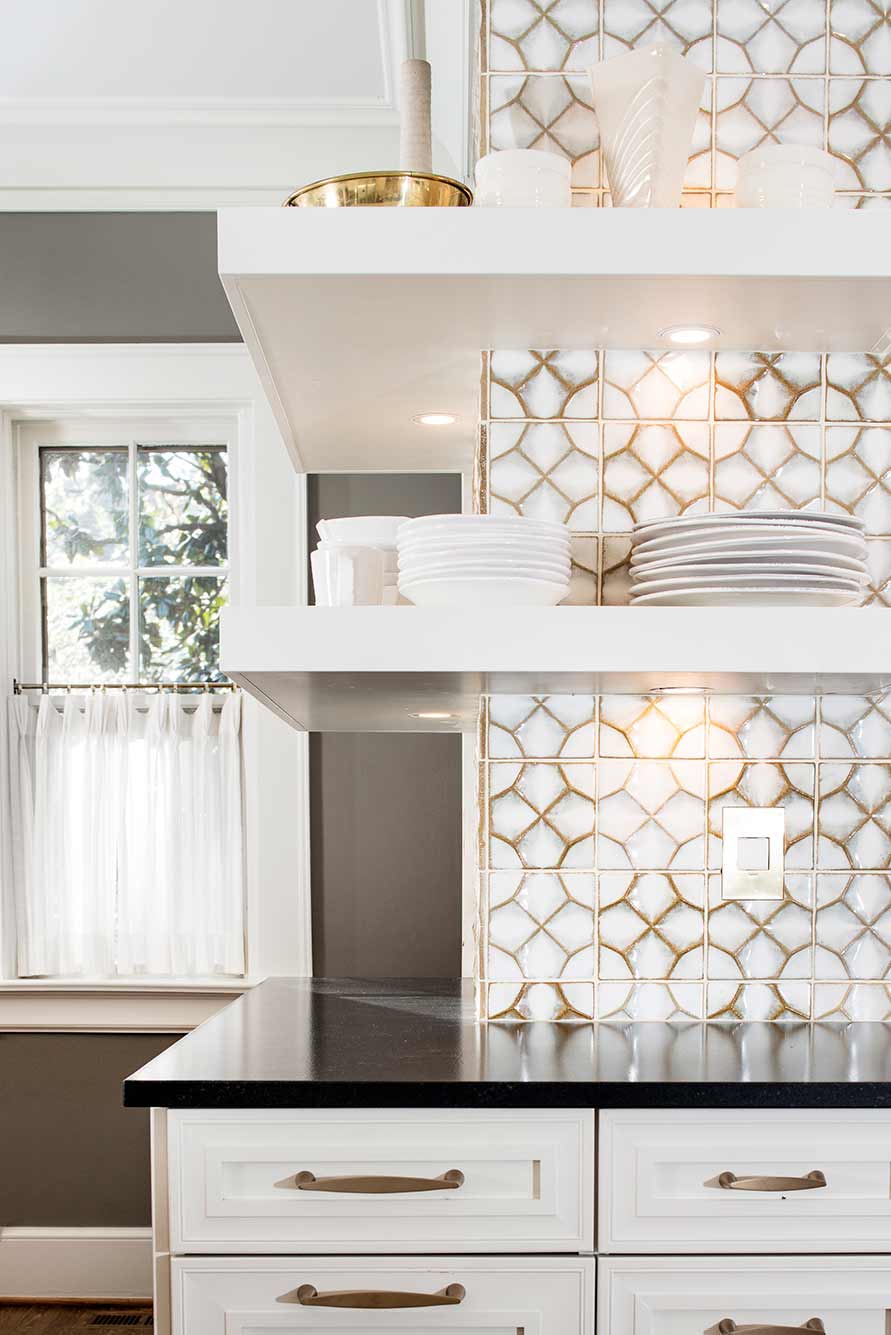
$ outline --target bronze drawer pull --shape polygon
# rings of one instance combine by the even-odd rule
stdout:
[[[730,1171],[722,1172],[718,1179],[719,1186],[725,1189],[781,1193],[824,1188],[828,1185],[825,1175],[819,1170],[814,1170],[803,1177],[787,1176],[750,1176],[738,1177]]]
[[[467,1294],[465,1288],[459,1284],[452,1284],[434,1293],[376,1290],[351,1290],[319,1292],[313,1284],[305,1284],[277,1299],[277,1302],[290,1304],[295,1303],[309,1307],[325,1307],[347,1309],[377,1310],[445,1306],[455,1306],[461,1303]]]
[[[805,1331],[817,1332],[821,1335],[826,1335],[824,1323],[819,1317],[813,1317],[800,1326],[794,1326],[763,1324],[755,1324],[737,1325],[733,1319],[727,1318],[720,1321],[716,1329],[718,1335],[798,1335],[798,1332]]]
[[[330,1176],[318,1178],[310,1171],[298,1172],[293,1179],[293,1185],[297,1190],[322,1192],[383,1194],[455,1190],[461,1187],[465,1181],[464,1174],[459,1170],[455,1169],[433,1178],[379,1175]]]

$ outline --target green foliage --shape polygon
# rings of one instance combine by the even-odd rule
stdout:
[[[137,674],[143,679],[222,679],[218,663],[218,621],[226,590],[225,576],[167,575],[165,567],[218,567],[227,561],[227,471],[225,450],[212,448],[172,449],[139,448],[137,455],[137,565],[158,571],[138,579],[140,664],[129,664],[129,579],[112,576],[89,578],[91,567],[129,565],[130,522],[126,451],[116,450],[46,450],[43,465],[45,564],[76,567],[85,578],[52,580],[47,595],[47,631],[51,658],[87,660],[105,680]]]

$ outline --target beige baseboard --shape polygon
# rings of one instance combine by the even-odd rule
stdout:
[[[0,1227],[0,1299],[13,1297],[30,1299],[87,1298],[91,1299],[150,1298],[152,1291],[152,1244],[150,1228],[106,1228]]]

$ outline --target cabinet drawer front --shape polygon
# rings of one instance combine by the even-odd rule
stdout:
[[[404,1258],[362,1260],[288,1256],[279,1258],[178,1258],[172,1262],[173,1335],[270,1335],[285,1330],[317,1335],[332,1331],[364,1335],[452,1335],[593,1335],[594,1301],[594,1260],[578,1258],[503,1258],[442,1257],[435,1260]],[[416,1300],[448,1290],[453,1304],[401,1309],[303,1305],[295,1295],[298,1291],[327,1301],[332,1293],[346,1294],[348,1303],[380,1301],[380,1294],[410,1294]]]
[[[836,1112],[808,1111],[749,1111],[603,1112],[600,1123],[599,1182],[599,1246],[603,1252],[665,1253],[891,1251],[891,1114],[881,1111]],[[825,1185],[808,1175],[818,1172],[825,1176]]]
[[[285,1111],[188,1111],[169,1112],[171,1243],[173,1252],[240,1252],[429,1253],[456,1251],[576,1252],[593,1250],[593,1114],[589,1111],[515,1113],[459,1110]]]
[[[841,1258],[677,1258],[603,1259],[598,1268],[598,1335],[717,1335],[721,1322],[728,1318],[741,1327],[798,1327],[815,1317],[822,1319],[827,1335],[886,1335],[891,1319],[891,1261],[882,1258],[853,1256]]]

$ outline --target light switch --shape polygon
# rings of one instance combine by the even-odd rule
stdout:
[[[756,808],[726,806],[722,810],[723,857],[722,862],[722,898],[726,900],[753,899],[763,900],[784,899],[784,855],[785,813],[782,807]]]

